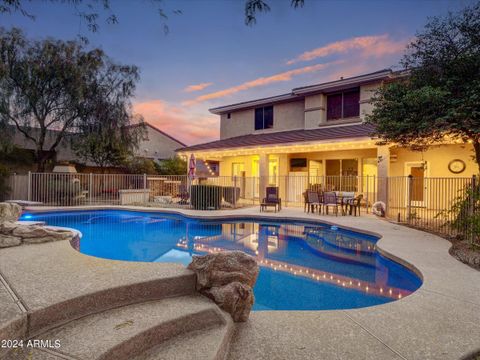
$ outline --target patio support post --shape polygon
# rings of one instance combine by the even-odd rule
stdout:
[[[269,178],[269,155],[263,153],[259,155],[259,194],[260,202],[266,195],[266,187],[268,186]]]
[[[237,181],[237,176],[234,176],[233,179],[233,207],[235,208],[237,207],[237,203],[238,199],[236,197]]]
[[[379,146],[377,152],[377,158],[378,162],[377,167],[378,176],[377,187],[377,200],[384,202],[387,206],[388,200],[388,188],[387,190],[388,184],[387,179],[389,175],[390,165],[390,150],[388,146]]]
[[[369,190],[370,192],[369,183],[369,176],[367,173],[365,181],[363,181],[363,173],[362,175],[362,186],[361,190],[364,191],[362,190],[366,189],[365,194],[366,208],[366,212],[368,215],[369,211]]]

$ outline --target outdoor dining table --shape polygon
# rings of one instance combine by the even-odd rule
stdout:
[[[346,208],[348,204],[347,200],[351,200],[355,199],[355,194],[352,195],[351,192],[347,192],[349,193],[348,195],[344,194],[342,193],[344,192],[335,191],[337,198],[337,203],[341,206],[342,214],[343,215],[347,214],[346,213]],[[350,211],[350,216],[351,214],[351,209]]]

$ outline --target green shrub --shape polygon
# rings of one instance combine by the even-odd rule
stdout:
[[[476,185],[475,187],[471,187],[464,189],[462,194],[455,199],[450,210],[443,212],[438,216],[444,216],[447,218],[452,218],[452,220],[447,220],[446,225],[454,230],[468,241],[472,247],[480,247],[480,186]]]
[[[212,185],[191,185],[191,203],[194,209],[199,210],[215,210],[220,209],[222,200],[223,190],[222,186]]]

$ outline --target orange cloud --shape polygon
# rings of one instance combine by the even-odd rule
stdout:
[[[291,70],[266,77],[261,77],[241,84],[233,87],[199,96],[191,100],[188,100],[182,103],[187,106],[210,100],[220,98],[253,88],[279,82],[289,81],[295,76],[308,73],[317,72],[335,64],[341,63],[344,61],[339,60],[334,62],[318,64],[304,67]]]
[[[198,114],[193,111],[179,107],[162,100],[159,99],[155,100],[134,103],[133,108],[134,112],[143,115],[145,120],[170,135],[187,144],[191,144],[216,140],[219,138],[219,118],[214,115],[203,115],[208,112],[205,109]]]
[[[196,84],[192,85],[188,85],[185,89],[184,87],[184,92],[191,92],[200,91],[212,85],[214,83],[210,82],[207,82],[205,83]]]
[[[388,34],[379,35],[356,37],[332,43],[326,45],[303,53],[293,59],[287,61],[287,65],[311,60],[336,54],[344,54],[351,51],[361,51],[360,55],[364,57],[381,57],[387,55],[400,53],[404,50],[409,40],[405,39],[401,40],[392,40]]]

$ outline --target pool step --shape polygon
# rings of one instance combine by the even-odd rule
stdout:
[[[110,359],[121,360],[144,356],[143,359],[181,359],[193,358],[188,356],[187,349],[197,353],[198,349],[202,349],[204,357],[197,357],[201,359],[219,359],[224,356],[232,327],[231,320],[212,302],[208,299],[199,295],[190,295],[130,305],[108,310],[81,318],[37,336],[36,339],[49,340],[53,343],[57,339],[62,346],[52,351],[58,355],[79,359]],[[185,348],[173,350],[172,346],[176,346],[184,342]],[[198,344],[191,343],[194,338],[203,342]]]
[[[222,360],[226,358],[227,351],[233,331],[233,321],[228,317],[228,322],[222,325],[218,325],[212,328],[192,331],[173,338],[162,343],[148,350],[139,356],[132,359],[133,360],[201,360]]]

